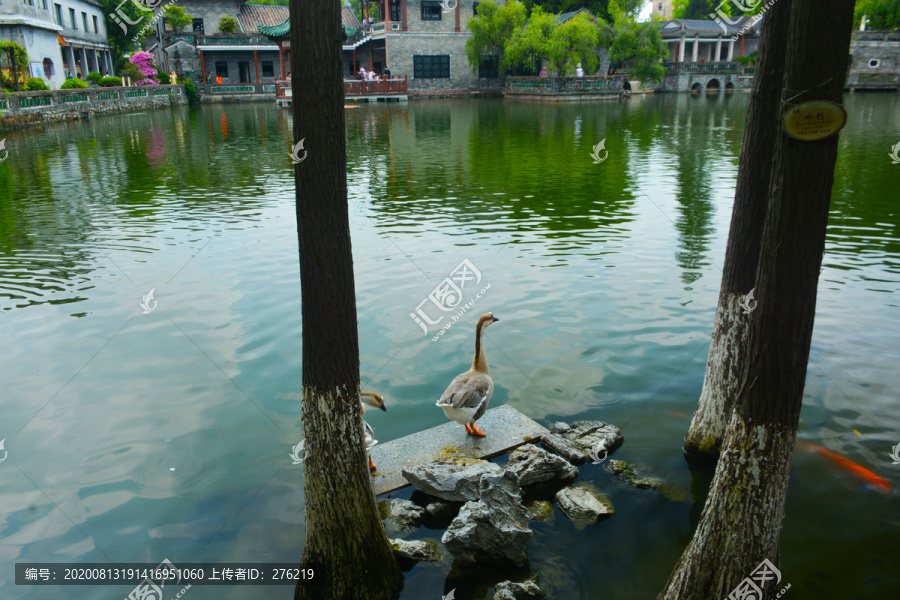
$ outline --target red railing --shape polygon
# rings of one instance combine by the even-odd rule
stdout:
[[[404,94],[408,92],[408,83],[406,75],[403,79],[375,80],[344,80],[344,89],[345,95],[371,95]]]

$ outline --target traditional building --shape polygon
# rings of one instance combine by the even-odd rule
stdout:
[[[102,5],[92,0],[13,0],[0,3],[0,40],[14,42],[23,47],[29,56],[29,64],[20,66],[29,76],[42,78],[51,88],[58,88],[68,77],[84,77],[91,72],[98,72],[105,75],[113,73],[114,67],[112,60]]]
[[[651,0],[651,11],[650,13],[651,17],[658,17],[664,19],[670,19],[673,15],[673,0]]]
[[[663,40],[669,48],[668,62],[686,63],[709,62],[730,62],[739,57],[749,56],[758,49],[759,28],[761,21],[751,24],[753,17],[741,17],[734,26],[724,21],[684,19],[672,19],[664,23],[661,31]]]

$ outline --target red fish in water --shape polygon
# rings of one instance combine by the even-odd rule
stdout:
[[[799,442],[818,452],[823,454],[867,483],[873,484],[886,491],[890,491],[890,484],[883,478],[862,466],[846,458],[836,454],[820,446],[804,441]]]

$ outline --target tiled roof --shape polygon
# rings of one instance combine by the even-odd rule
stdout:
[[[243,33],[255,34],[261,27],[270,27],[278,25],[289,19],[289,8],[285,6],[253,5],[243,4],[241,8],[238,18],[240,29]]]
[[[739,33],[743,28],[753,17],[741,17],[737,19],[737,24],[733,25],[724,20],[721,21],[728,31],[724,31],[717,21],[713,20],[685,19],[672,19],[664,23],[662,29],[663,37],[667,34],[684,32],[688,33],[717,35],[729,35]],[[758,29],[758,24],[755,24],[754,29]]]
[[[286,37],[290,35],[290,22],[289,15],[285,15],[281,22],[270,24],[260,24],[257,30],[261,33],[271,38]],[[360,24],[351,8],[343,5],[341,13],[343,28],[355,30],[359,28]],[[283,8],[287,12],[287,7],[266,7],[269,8]]]

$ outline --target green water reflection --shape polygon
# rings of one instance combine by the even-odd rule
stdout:
[[[0,321],[6,343],[0,349],[0,432],[10,456],[0,467],[0,553],[8,563],[34,561],[159,562],[288,561],[299,559],[303,537],[302,467],[290,464],[290,448],[300,440],[300,299],[288,113],[268,105],[229,105],[115,116],[8,133],[9,159],[0,165]],[[549,105],[488,100],[420,102],[347,108],[347,172],[357,283],[363,386],[385,394],[390,411],[370,418],[381,443],[446,422],[433,401],[471,359],[473,318],[489,309],[500,317],[486,348],[496,387],[492,406],[508,403],[546,425],[558,420],[601,419],[620,425],[627,440],[615,457],[636,461],[690,493],[693,502],[673,502],[625,487],[598,466],[582,466],[582,478],[610,495],[618,514],[595,526],[578,531],[557,511],[549,522],[534,524],[529,567],[554,598],[652,599],[661,588],[700,514],[710,473],[689,471],[679,449],[700,389],[717,295],[748,95],[673,95],[606,103]],[[851,120],[842,134],[800,438],[830,448],[900,485],[888,454],[897,437],[900,253],[895,189],[899,170],[888,158],[899,102],[893,94],[846,97]],[[820,456],[797,450],[782,540],[782,571],[798,597],[881,598],[900,587],[896,495],[873,492]],[[409,315],[465,258],[478,269],[486,295],[436,342]],[[524,572],[466,572],[424,565],[408,572],[403,599],[437,598],[455,587],[457,598],[481,598],[490,582]],[[193,587],[191,598],[290,598],[290,589]],[[127,588],[41,588],[46,599],[125,597]],[[0,598],[36,597],[2,573]],[[139,302],[153,288],[158,306],[146,315]],[[608,154],[599,165],[589,155],[602,139]],[[441,531],[424,528],[411,536],[439,539]],[[315,131],[309,131],[304,148],[315,153]]]

